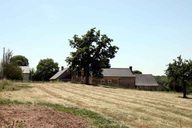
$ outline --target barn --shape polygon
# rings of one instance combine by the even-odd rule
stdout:
[[[104,85],[119,86],[129,88],[135,88],[147,90],[157,90],[159,86],[156,81],[152,74],[133,74],[132,72],[132,68],[106,68],[102,70],[103,77],[99,78],[91,77],[89,78],[89,82],[90,84],[99,85],[99,84]],[[68,68],[61,70],[54,75],[54,76],[50,78],[50,80],[69,81],[76,83],[85,83],[85,79],[84,77],[80,77],[76,75],[73,75],[77,73],[71,73]]]

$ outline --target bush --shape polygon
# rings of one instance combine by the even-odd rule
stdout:
[[[5,64],[4,67],[4,75],[7,79],[14,80],[22,80],[22,72],[21,68],[20,68],[17,66],[13,64]]]

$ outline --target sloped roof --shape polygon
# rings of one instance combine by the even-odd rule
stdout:
[[[135,85],[138,86],[159,86],[154,77],[150,74],[137,74],[136,77]]]
[[[105,76],[108,77],[106,76],[110,77],[108,76],[115,77],[134,77],[135,75],[134,76],[129,68],[110,68],[108,69],[103,69],[103,73],[102,71],[104,77]]]
[[[22,72],[22,73],[27,74],[31,73],[30,72],[30,68],[27,66],[18,66],[21,68]]]
[[[50,78],[50,80],[54,80],[61,76],[65,71],[67,71],[68,68],[65,68],[65,69],[58,71],[55,75]]]
[[[110,68],[108,69],[103,69],[103,76],[110,77],[135,77],[135,74],[134,76],[129,68]],[[68,70],[68,68],[66,68],[63,70],[58,71],[55,75],[50,78],[50,80],[54,80],[60,77],[64,72]]]

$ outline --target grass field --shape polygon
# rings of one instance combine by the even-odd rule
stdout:
[[[83,108],[97,112],[106,117],[128,126],[131,128],[188,128],[192,128],[192,99],[183,99],[178,97],[183,95],[182,94],[176,93],[153,92],[147,91],[142,91],[126,89],[116,89],[90,86],[82,85],[67,83],[31,83],[27,85],[32,87],[27,88],[16,91],[4,91],[0,92],[0,97],[4,99],[8,99],[22,101],[27,101],[35,103],[38,102],[44,102],[55,103],[71,107],[76,107]]]

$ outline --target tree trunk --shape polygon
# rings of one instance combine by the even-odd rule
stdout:
[[[187,96],[187,91],[185,82],[183,81],[182,80],[183,88],[183,98],[187,98],[187,97],[186,94]]]
[[[85,84],[89,85],[89,68],[88,65],[84,71],[85,77]]]
[[[89,81],[89,77],[86,76],[86,83],[84,84],[90,85]]]
[[[85,80],[85,84],[89,85],[89,72],[86,72]]]

